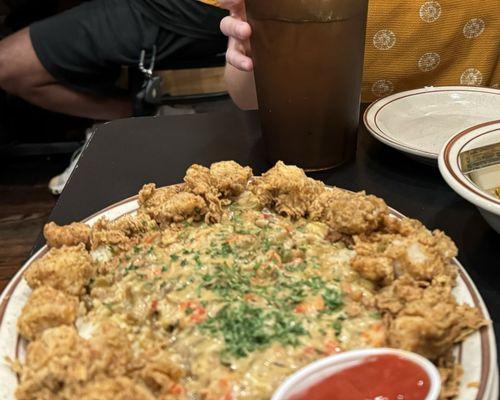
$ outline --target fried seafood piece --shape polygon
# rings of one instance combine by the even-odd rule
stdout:
[[[261,206],[273,209],[281,215],[293,218],[298,218],[307,216],[315,198],[325,190],[324,185],[320,182],[307,177],[302,169],[295,166],[289,166],[280,161],[275,166],[258,178],[252,181],[249,187],[257,198]]]
[[[427,358],[435,360],[442,356],[456,343],[460,342],[467,336],[487,323],[478,309],[464,304],[458,304],[451,292],[452,288],[447,280],[436,279],[427,289],[421,291],[421,297],[407,301],[404,305],[390,321],[388,328],[389,346],[416,352]]]
[[[93,356],[85,340],[81,338],[73,327],[61,326],[44,331],[41,338],[30,343],[27,348],[26,359],[21,371],[19,382],[16,392],[16,400],[56,399],[65,398],[59,395],[64,387],[73,387],[89,379]]]
[[[201,196],[185,191],[185,185],[180,185],[157,189],[155,184],[148,184],[143,187],[139,194],[139,201],[140,207],[139,211],[147,214],[160,225],[165,225],[190,219],[197,221],[202,220],[208,210],[205,201]]]
[[[144,213],[138,213],[135,215],[125,215],[115,220],[110,221],[105,218],[99,219],[92,228],[91,235],[91,239],[92,249],[94,250],[101,246],[106,245],[115,246],[122,250],[127,250],[131,245],[131,239],[138,237],[150,231],[158,228],[157,223],[148,215]]]
[[[94,355],[93,366],[94,374],[102,373],[111,376],[119,376],[126,375],[129,371],[133,370],[138,366],[134,358],[131,348],[131,344],[126,335],[118,326],[111,323],[105,323],[98,328],[87,344]]]
[[[238,196],[245,191],[249,180],[252,176],[252,170],[248,167],[244,167],[233,161],[224,161],[212,164],[210,168],[194,164],[187,171],[184,180],[189,191],[203,197],[207,203],[208,207],[208,211],[205,218],[207,222],[220,222],[222,215],[222,206],[230,201],[229,199]]]
[[[187,190],[195,194],[204,196],[208,194],[217,197],[218,190],[212,185],[210,172],[209,168],[196,164],[192,164],[188,169],[184,178]]]
[[[92,339],[88,340],[81,338],[73,327],[65,326],[45,330],[40,338],[28,345],[26,360],[22,368],[19,385],[16,394],[17,400],[32,399],[73,399],[85,385],[101,378],[109,377],[114,378],[125,375],[136,368],[132,355],[130,343],[117,327],[106,326],[99,330]]]
[[[119,327],[111,324],[104,324],[97,329],[91,339],[87,340],[81,338],[73,327],[63,326],[46,330],[39,339],[29,344],[25,363],[20,370],[20,381],[16,394],[17,400],[50,399],[62,399],[66,400],[79,398],[104,400],[117,398],[126,400],[165,398],[177,382],[180,372],[167,358],[162,351],[134,356],[130,342]]]
[[[49,286],[41,286],[33,291],[22,311],[17,323],[18,329],[21,335],[28,340],[33,340],[38,337],[47,329],[63,325],[71,325],[75,322],[79,303],[77,297],[66,294]]]
[[[94,267],[92,263],[90,255],[85,249],[85,245],[82,243],[77,246],[63,246],[60,248],[52,248],[42,257],[34,262],[26,272],[24,276],[30,287],[34,289],[44,285],[60,290],[68,294],[76,296],[82,294],[91,277],[94,275]]]
[[[124,233],[127,237],[131,237],[142,234],[147,232],[158,228],[156,222],[148,215],[144,213],[138,213],[133,215],[129,214],[123,216],[117,219],[112,221],[102,220],[100,227],[101,229],[110,230],[117,230]]]
[[[312,219],[320,220],[326,223],[335,231],[348,235],[367,233],[377,230],[382,224],[385,218],[389,213],[389,209],[383,200],[372,195],[367,195],[363,192],[355,193],[337,188],[332,188],[323,191],[313,202],[311,206],[310,215]]]
[[[444,275],[456,278],[456,266],[452,263],[452,259],[457,253],[457,248],[451,239],[439,230],[430,231],[418,221],[412,220],[407,220],[398,225],[399,233],[376,232],[368,235],[364,234],[354,237],[355,244],[354,249],[356,254],[350,265],[365,278],[383,285],[388,285],[396,278],[407,273],[417,280],[431,281],[435,276]]]
[[[62,247],[63,245],[68,246],[75,246],[81,243],[88,247],[90,243],[90,228],[87,224],[77,222],[62,226],[57,225],[55,222],[50,222],[44,226],[43,234],[47,242],[48,247]]]
[[[94,381],[84,385],[82,389],[77,391],[77,393],[72,393],[74,397],[83,400],[153,400],[158,399],[150,391],[140,384],[127,377],[122,377],[112,378],[106,377]]]
[[[451,350],[444,356],[439,358],[437,361],[438,370],[441,378],[441,390],[439,400],[444,400],[453,399],[458,396],[460,387],[460,383],[463,373],[463,369],[461,365],[454,362],[454,359],[452,355]]]
[[[190,167],[187,171],[184,179],[190,191],[196,194],[203,195],[212,192],[219,198],[229,198],[238,196],[245,191],[249,180],[252,176],[252,171],[250,167],[244,167],[233,161],[221,161],[213,164],[208,168],[195,164]]]
[[[207,205],[207,211],[205,215],[205,221],[208,223],[220,222],[223,213],[222,204],[218,190],[213,184],[209,168],[200,165],[194,164],[187,171],[184,180],[189,191],[194,194],[202,197],[205,201]]]
[[[233,161],[223,161],[212,164],[210,168],[210,173],[212,185],[216,187],[218,192],[222,195],[223,198],[229,198],[238,196],[246,190],[248,183],[252,176],[252,169],[249,167],[244,167]]]
[[[112,246],[117,248],[123,251],[125,251],[131,246],[131,242],[130,238],[120,231],[116,230],[107,230],[93,229],[91,235],[91,249],[95,250],[103,246]]]
[[[409,302],[418,300],[422,298],[424,290],[430,285],[429,282],[423,281],[418,281],[414,279],[409,275],[404,275],[397,279],[390,285],[382,288],[376,296],[376,305],[379,310],[390,313],[392,315],[397,315],[404,307]]]

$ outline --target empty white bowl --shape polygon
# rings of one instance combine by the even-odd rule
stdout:
[[[500,120],[481,124],[460,132],[449,139],[441,151],[438,159],[440,172],[445,180],[455,192],[465,199],[477,206],[483,216],[493,229],[500,233],[500,199],[494,196],[490,191],[495,185],[500,185],[500,170],[498,165],[488,167],[474,172],[468,175],[463,173],[460,158],[460,154],[469,150],[497,143],[500,143]]]
[[[322,381],[332,375],[343,370],[360,364],[365,359],[372,356],[389,355],[395,355],[411,361],[419,366],[427,373],[430,383],[429,392],[425,400],[437,400],[441,389],[441,382],[439,372],[432,362],[417,354],[401,350],[388,348],[371,348],[345,352],[324,358],[310,364],[291,375],[277,390],[273,395],[272,400],[289,400],[293,397],[302,393],[309,388]]]
[[[435,165],[440,151],[445,142],[456,133],[478,124],[500,118],[500,90],[492,88],[464,86],[443,86],[441,87],[429,87],[397,93],[378,100],[368,107],[364,115],[364,122],[368,130],[376,139],[425,163]]]

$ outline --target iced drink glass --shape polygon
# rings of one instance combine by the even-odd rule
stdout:
[[[362,73],[368,0],[246,0],[247,17],[252,29],[251,44],[261,123],[270,161],[282,160],[287,163],[295,164],[307,170],[318,170],[332,168],[352,158],[356,148],[356,134],[359,121],[360,91]]]

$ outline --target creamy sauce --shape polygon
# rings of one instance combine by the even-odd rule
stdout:
[[[293,221],[257,207],[253,195],[247,193],[227,208],[222,223],[211,225],[200,223],[185,223],[181,230],[164,233],[151,242],[137,246],[127,253],[109,257],[115,250],[109,247],[94,256],[103,263],[116,263],[115,268],[108,274],[95,279],[88,302],[91,309],[81,322],[82,326],[96,326],[106,321],[114,322],[126,331],[136,351],[160,347],[167,350],[172,362],[182,367],[184,374],[181,383],[189,399],[268,399],[283,380],[297,369],[326,355],[350,349],[383,345],[385,337],[382,324],[373,304],[373,287],[349,267],[353,252],[342,243],[331,243],[328,239],[328,228],[324,223],[303,220]]]

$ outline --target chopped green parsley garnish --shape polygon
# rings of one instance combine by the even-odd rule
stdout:
[[[245,302],[237,302],[223,307],[214,317],[207,320],[201,325],[201,329],[205,329],[214,335],[220,334],[224,338],[225,348],[221,358],[235,357],[239,358],[244,357],[254,351],[267,346],[274,342],[279,342],[285,345],[298,345],[300,336],[305,335],[307,332],[293,314],[276,310],[268,311]]]

